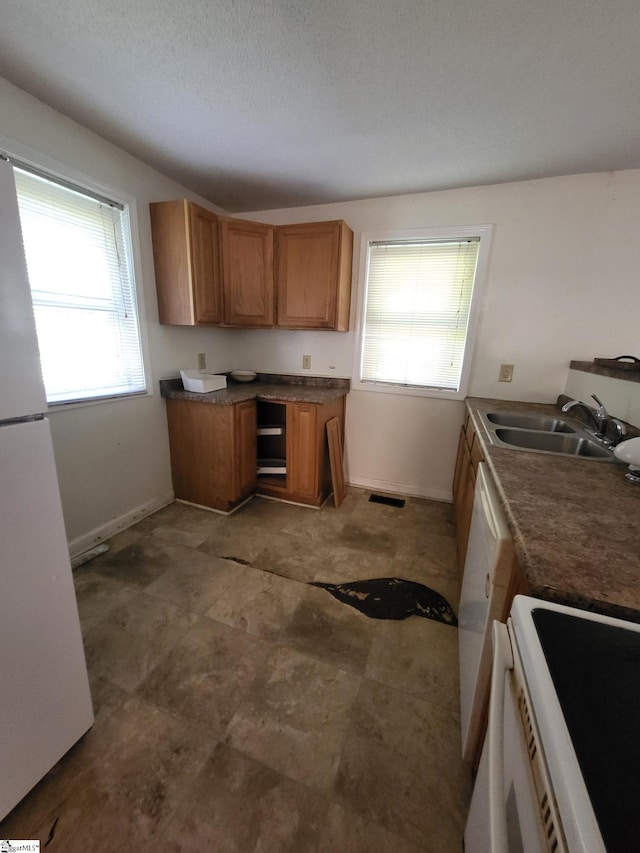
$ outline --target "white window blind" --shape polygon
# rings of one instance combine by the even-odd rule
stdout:
[[[145,392],[146,388],[132,272],[128,249],[128,219],[122,205],[93,196],[44,176],[14,167],[24,245],[34,308],[43,375],[48,403],[59,403]]]
[[[455,240],[370,242],[369,247],[360,372],[360,382],[459,391],[480,242],[479,238]]]

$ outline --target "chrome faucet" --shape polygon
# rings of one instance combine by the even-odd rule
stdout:
[[[610,444],[617,444],[626,434],[626,428],[624,423],[618,419],[610,416],[601,400],[595,394],[591,394],[593,400],[594,399],[597,405],[595,412],[587,405],[581,401],[577,400],[571,400],[562,407],[562,412],[567,412],[574,407],[578,407],[582,408],[591,420],[595,428],[595,436],[605,441]],[[610,423],[614,424],[616,429],[616,440],[610,440],[606,435],[607,426]]]

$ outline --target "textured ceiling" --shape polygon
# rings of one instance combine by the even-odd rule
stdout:
[[[230,211],[246,211],[640,166],[640,3],[636,0],[483,0],[397,0],[196,0],[179,4],[165,0],[9,0],[3,4],[0,31],[0,73],[15,84]]]

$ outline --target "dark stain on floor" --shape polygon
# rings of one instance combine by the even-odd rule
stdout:
[[[338,600],[355,608],[370,618],[392,620],[403,620],[413,615],[431,619],[454,626],[458,624],[455,613],[445,598],[434,590],[419,583],[399,578],[398,577],[372,579],[340,584],[312,582],[311,585],[325,589]]]

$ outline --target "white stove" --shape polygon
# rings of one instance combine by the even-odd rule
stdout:
[[[494,655],[489,725],[465,833],[465,853],[530,853],[541,851],[578,853],[625,852],[640,849],[640,625],[518,595],[514,600],[508,625],[493,623]]]

